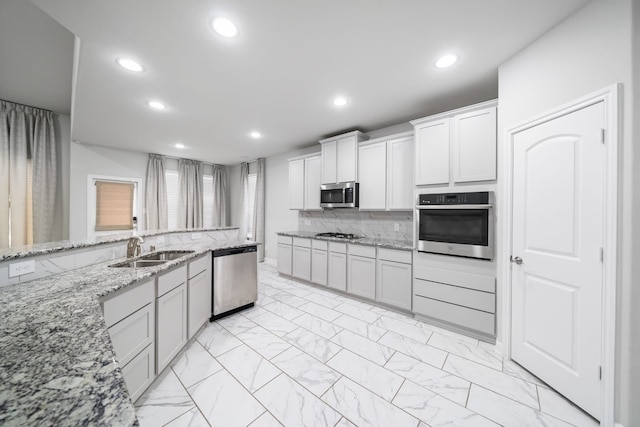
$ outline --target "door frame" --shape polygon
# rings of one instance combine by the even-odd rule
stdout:
[[[509,260],[512,250],[513,160],[513,147],[515,135],[525,130],[597,103],[603,102],[604,110],[605,141],[604,188],[603,202],[605,202],[603,230],[603,239],[604,259],[603,264],[602,323],[602,340],[601,425],[614,427],[615,409],[615,368],[616,346],[616,301],[617,279],[618,170],[621,127],[619,116],[622,84],[618,83],[607,87],[541,114],[505,130],[503,177],[500,187],[503,198],[501,211],[503,220],[501,228],[504,238],[499,260],[499,271],[501,279],[503,321],[501,330],[502,334],[503,355],[506,360],[511,360],[511,325],[512,321],[511,302],[512,295],[511,266]]]

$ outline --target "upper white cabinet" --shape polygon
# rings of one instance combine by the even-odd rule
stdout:
[[[289,160],[289,209],[296,210],[320,210],[321,157],[317,154]]]
[[[354,131],[349,133],[321,140],[322,174],[322,184],[330,184],[334,183],[356,181],[358,176],[357,165],[358,167],[358,143],[369,138],[360,131]]]
[[[359,148],[359,173],[358,177],[360,196],[359,194],[360,210],[411,210],[413,206],[413,131],[379,139],[372,143],[361,144]]]
[[[412,121],[415,131],[415,185],[429,185],[494,180],[496,179],[496,130],[497,126],[496,117],[497,101],[491,101]]]

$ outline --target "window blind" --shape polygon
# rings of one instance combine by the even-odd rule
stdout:
[[[133,229],[133,204],[135,184],[131,183],[104,181],[96,181],[96,231],[127,230]]]

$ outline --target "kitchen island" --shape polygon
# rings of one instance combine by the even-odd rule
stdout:
[[[140,281],[176,267],[209,251],[251,246],[257,243],[235,238],[228,238],[215,241],[165,246],[161,250],[194,250],[185,256],[158,266],[145,268],[113,268],[108,266],[126,259],[115,259],[27,282],[0,288],[0,315],[3,319],[0,329],[0,425],[94,425],[117,426],[138,425],[134,408],[115,354],[100,305],[100,299]]]

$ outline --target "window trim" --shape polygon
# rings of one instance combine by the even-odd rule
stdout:
[[[88,174],[87,177],[87,209],[86,213],[87,223],[87,237],[90,238],[100,236],[135,232],[143,229],[142,218],[141,212],[143,212],[141,191],[142,185],[142,179],[138,178]],[[137,216],[137,229],[129,230],[121,230],[95,231],[96,221],[96,188],[95,181],[108,181],[134,183],[133,216]]]

